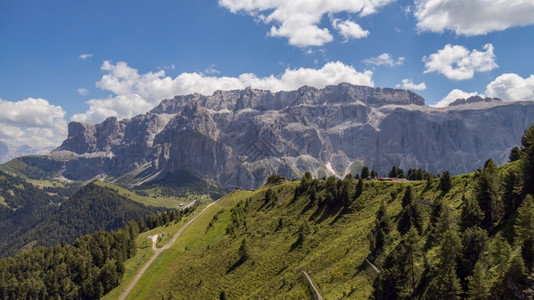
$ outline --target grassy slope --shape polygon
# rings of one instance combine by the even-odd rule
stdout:
[[[142,196],[136,193],[112,183],[100,181],[95,182],[101,186],[107,187],[117,191],[121,195],[126,197],[134,201],[150,206],[162,207],[173,208],[177,207],[179,204],[189,202],[188,199],[181,198],[177,197],[173,197],[153,196],[149,194],[149,196]]]
[[[150,284],[162,274],[156,270],[163,271],[161,265],[165,265],[169,264],[168,259],[175,257],[172,255],[166,255],[170,252],[175,252],[177,248],[183,252],[186,246],[190,249],[193,245],[196,238],[201,234],[212,219],[214,215],[218,214],[223,208],[232,206],[237,201],[249,194],[249,192],[239,191],[231,194],[221,199],[192,224],[181,236],[175,243],[171,249],[164,251],[147,271],[130,295],[130,299],[134,295],[143,294],[144,287]],[[126,272],[119,286],[109,293],[102,299],[114,299],[118,298],[138,272],[150,258],[153,253],[151,246],[151,241],[147,239],[147,235],[166,233],[165,237],[158,241],[157,247],[161,247],[168,243],[171,237],[191,218],[196,214],[192,214],[180,221],[169,226],[156,228],[150,231],[141,233],[136,241],[139,249],[136,256],[125,262]],[[196,208],[196,213],[201,211],[203,207]],[[216,237],[223,236],[219,233]],[[212,242],[208,237],[207,242]],[[145,274],[150,274],[149,279]]]
[[[452,209],[458,219],[461,211],[462,196],[470,197],[472,193],[474,173],[452,177],[453,188],[446,194],[439,189],[439,180],[435,180],[429,185],[425,182],[394,183],[373,181],[365,182],[363,194],[350,204],[348,212],[337,209],[330,211],[322,209],[305,194],[293,202],[293,192],[300,182],[288,182],[272,188],[276,194],[277,200],[264,205],[265,187],[242,195],[230,194],[226,199],[234,198],[236,204],[232,209],[219,207],[194,223],[170,250],[165,251],[147,271],[128,299],[149,299],[174,298],[215,299],[224,291],[229,299],[261,298],[290,299],[300,299],[312,296],[309,285],[302,275],[302,269],[311,275],[326,299],[361,299],[370,297],[376,275],[364,260],[370,253],[368,237],[375,225],[376,213],[382,201],[386,203],[395,228],[401,211],[401,202],[406,186],[411,185],[414,198],[431,202],[440,200]],[[232,211],[238,207],[243,210],[246,222],[237,229],[235,236],[226,233],[226,229],[232,222]],[[399,232],[394,228],[384,252],[373,262],[380,268],[386,256],[401,240]],[[312,231],[300,246],[293,247],[298,238],[299,227],[307,221]],[[239,248],[244,237],[246,238],[250,258],[237,266]],[[424,228],[428,228],[432,206],[420,204],[424,217]],[[431,261],[438,248],[434,247],[426,253]],[[497,228],[505,232],[511,225],[504,222]],[[516,164],[509,164],[500,168],[501,174]],[[430,234],[427,230],[422,237],[426,239]],[[324,196],[324,192],[318,192],[318,197]]]
[[[437,190],[437,181],[428,189],[425,182],[401,183],[366,182],[363,195],[350,205],[350,213],[340,214],[340,210],[329,212],[318,208],[316,203],[310,204],[308,197],[303,196],[291,204],[294,189],[300,182],[288,182],[274,188],[278,199],[267,206],[262,204],[266,188],[244,195],[231,194],[225,199],[234,199],[246,212],[246,229],[239,229],[235,237],[226,234],[226,228],[231,221],[231,210],[215,206],[213,211],[194,223],[170,250],[163,253],[147,271],[132,293],[129,299],[157,298],[173,296],[177,298],[217,298],[223,290],[229,298],[276,298],[299,299],[311,295],[309,286],[302,276],[301,270],[308,272],[320,286],[326,298],[339,298],[346,294],[357,298],[370,296],[375,273],[368,269],[364,260],[370,253],[367,237],[374,225],[376,212],[382,200],[387,201],[390,214],[395,215],[401,211],[400,200],[406,184],[412,185],[416,195],[422,199],[432,199],[443,196]],[[251,259],[232,270],[232,266],[237,260],[237,252],[244,236],[247,240]],[[305,219],[313,230],[301,247],[291,249],[298,237],[298,229]],[[446,197],[456,199],[452,190]],[[282,219],[282,228],[277,230],[279,219]],[[392,236],[399,235],[395,230]]]

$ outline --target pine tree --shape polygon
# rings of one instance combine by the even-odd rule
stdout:
[[[465,230],[462,239],[462,248],[461,263],[459,266],[459,274],[461,278],[465,278],[472,273],[476,262],[483,258],[483,254],[487,251],[488,245],[488,235],[486,231],[478,227],[470,227]]]
[[[463,205],[461,216],[461,225],[463,229],[476,226],[480,227],[484,218],[484,214],[481,209],[477,200],[470,198],[466,198],[464,194],[462,197]]]
[[[422,233],[423,219],[422,213],[418,203],[413,202],[407,206],[402,210],[401,215],[397,228],[402,235],[406,234],[413,226],[420,233]]]
[[[443,207],[437,221],[435,226],[434,237],[438,241],[443,235],[446,231],[451,230],[456,231],[457,228],[454,215],[449,206],[444,206]]]
[[[523,258],[521,255],[514,255],[514,256],[511,261],[507,276],[506,277],[511,279],[514,283],[519,284],[523,284],[527,276],[525,265]]]
[[[521,157],[521,152],[519,148],[520,147],[515,146],[511,149],[509,157],[509,162],[513,162],[519,160]]]
[[[364,179],[368,179],[371,175],[368,167],[367,166],[363,166],[361,173],[361,178]]]
[[[490,287],[487,281],[486,274],[485,270],[484,270],[480,261],[477,261],[474,267],[472,276],[467,278],[468,282],[468,299],[477,300],[485,300],[489,298],[490,294]]]
[[[516,221],[514,226],[514,230],[516,237],[516,242],[522,246],[522,251],[524,259],[529,262],[532,262],[534,257],[534,200],[531,195],[527,195],[524,201],[521,205],[517,211],[517,216]]]
[[[391,228],[391,220],[389,215],[387,211],[387,208],[384,201],[382,201],[381,205],[378,211],[377,211],[375,227],[373,231],[374,235],[371,240],[371,251],[374,253],[381,251],[386,241]]]
[[[482,225],[483,228],[488,229],[492,228],[494,223],[497,222],[502,214],[502,205],[499,196],[499,185],[497,168],[492,159],[488,159],[485,164],[484,169],[481,171],[477,172],[475,187],[475,195],[481,209],[484,214],[484,217]]]
[[[492,268],[496,277],[500,279],[504,278],[508,270],[509,265],[509,261],[512,251],[511,247],[508,243],[504,237],[502,237],[501,233],[498,233],[493,240],[490,249],[490,259]]]
[[[446,193],[451,189],[452,185],[450,173],[449,171],[445,171],[440,179],[440,189],[445,193]]]
[[[354,199],[356,199],[360,197],[360,196],[363,192],[363,180],[360,178],[358,181],[356,188],[355,194],[354,195]]]
[[[416,289],[416,279],[418,271],[418,263],[422,255],[420,240],[420,236],[415,228],[411,228],[404,240],[405,250],[406,248],[404,257],[408,266],[407,270],[409,274],[412,289],[412,293],[415,293]]]
[[[406,188],[402,201],[402,206],[403,208],[407,206],[413,202],[412,188],[409,184]]]
[[[349,206],[351,202],[352,186],[352,176],[347,176],[342,182],[340,190],[341,202],[345,207]]]
[[[508,216],[514,212],[518,208],[522,201],[522,190],[523,184],[522,184],[519,171],[514,168],[508,171],[505,175],[503,180],[502,189],[502,199],[504,207],[504,212],[505,216]]]
[[[522,147],[521,151],[522,151],[521,167],[523,175],[524,185],[524,193],[529,194],[534,194],[534,123],[526,130],[523,137],[521,141]]]
[[[444,299],[442,300],[456,299],[460,298],[461,289],[460,282],[456,274],[457,260],[460,254],[461,242],[456,231],[452,230],[447,230],[443,235],[438,252],[438,262],[435,268],[434,275],[423,296],[424,299]]]

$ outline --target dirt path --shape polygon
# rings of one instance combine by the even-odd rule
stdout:
[[[135,286],[144,273],[152,263],[159,255],[163,251],[169,248],[186,229],[200,216],[210,207],[217,202],[213,202],[206,207],[199,213],[190,220],[183,226],[178,230],[172,238],[166,245],[161,248],[156,248],[156,244],[158,235],[152,236],[152,242],[153,242],[152,246],[155,252],[153,256],[150,259],[137,274],[133,281],[132,281],[128,287],[121,295],[120,300],[124,300],[132,290]]]
[[[323,298],[320,293],[316,286],[309,275],[303,270],[302,271],[303,273],[307,279],[309,283],[315,292],[317,300],[323,300]]]

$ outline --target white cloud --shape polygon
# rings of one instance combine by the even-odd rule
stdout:
[[[454,89],[446,96],[437,103],[435,105],[431,105],[429,106],[438,107],[446,107],[458,99],[466,99],[473,96],[479,96],[483,97],[483,95],[479,95],[479,94],[475,92],[469,93],[458,89]]]
[[[92,54],[83,54],[79,55],[79,58],[83,60],[86,60],[92,57],[94,55]]]
[[[534,101],[534,75],[530,75],[530,77],[524,78],[516,74],[511,73],[503,74],[487,85],[486,90],[486,94],[491,97],[496,97],[500,98],[504,101]]]
[[[382,54],[376,57],[365,59],[363,62],[370,65],[377,65],[375,66],[386,65],[392,67],[398,65],[402,65],[405,59],[404,57],[400,57],[395,61],[391,54],[387,53],[382,53]]]
[[[220,74],[220,70],[219,72],[215,67],[215,65],[210,65],[209,67],[204,70],[204,73],[209,75],[212,74]]]
[[[300,0],[296,1],[276,0],[219,0],[219,5],[227,8],[233,13],[244,12],[266,23],[276,23],[271,28],[269,35],[275,37],[283,37],[288,38],[289,44],[300,47],[317,46],[321,46],[333,40],[331,33],[327,28],[320,28],[318,25],[325,14],[332,15],[338,13],[345,12],[351,14],[357,14],[361,17],[374,13],[381,7],[393,1],[394,0],[342,0],[336,1],[314,0]],[[344,32],[348,35],[353,34],[362,35],[364,31],[359,28],[361,32],[357,33],[356,23],[345,21],[347,26]]]
[[[403,79],[401,82],[401,84],[397,84],[396,87],[399,88],[414,90],[424,90],[426,89],[426,85],[424,82],[417,84],[413,83],[412,79]]]
[[[448,30],[454,31],[458,35],[464,35],[468,36],[486,34],[490,32],[504,30],[510,27],[534,24],[534,1],[530,0],[424,0],[416,0],[416,2],[414,14],[417,20],[417,28],[422,31],[441,32]]]
[[[77,91],[78,93],[84,96],[88,94],[89,92],[87,89],[83,88],[78,88]]]
[[[56,146],[67,136],[67,124],[64,119],[65,115],[65,111],[59,106],[51,105],[47,100],[38,98],[28,98],[17,102],[13,102],[0,99],[0,139],[10,144],[17,145],[27,144],[36,147],[43,147]]]
[[[185,94],[198,93],[210,95],[217,90],[243,89],[249,87],[274,91],[297,89],[305,84],[319,88],[344,82],[361,85],[373,86],[372,71],[359,72],[354,68],[339,62],[328,62],[321,69],[305,68],[292,69],[288,68],[279,76],[259,77],[252,73],[245,73],[236,77],[212,76],[199,73],[183,73],[174,78],[167,76],[163,70],[154,73],[150,72],[140,75],[137,70],[128,66],[124,61],[113,64],[106,60],[100,68],[107,72],[95,86],[115,94],[104,99],[92,99],[87,102],[91,108],[84,113],[72,116],[72,121],[91,122],[98,122],[110,116],[115,116],[119,118],[128,118],[147,111],[159,103],[163,99]]]
[[[352,38],[354,38],[358,39],[367,37],[370,33],[368,30],[363,30],[361,26],[358,24],[348,20],[342,21],[338,19],[334,19],[332,23],[334,29],[338,30],[340,34],[344,37],[345,41],[347,41]]]
[[[459,45],[450,46],[452,45],[448,44],[436,53],[423,57],[426,69],[423,73],[436,72],[441,73],[450,79],[459,80],[472,79],[475,72],[484,72],[492,70],[499,66],[495,63],[495,57],[492,44],[487,44],[482,48],[486,51],[471,50]]]

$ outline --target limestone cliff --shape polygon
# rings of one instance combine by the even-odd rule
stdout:
[[[54,166],[65,178],[83,180],[99,175],[115,178],[142,168],[142,172],[137,175],[140,181],[153,179],[181,169],[187,169],[200,176],[212,179],[222,187],[256,188],[271,174],[282,174],[290,179],[310,170],[315,176],[334,175],[341,176],[358,169],[362,162],[384,174],[394,165],[404,168],[421,168],[434,172],[450,171],[455,174],[472,171],[482,166],[485,159],[492,158],[498,163],[506,162],[510,148],[518,144],[524,131],[534,119],[534,103],[528,102],[507,103],[491,99],[471,99],[447,108],[434,108],[425,105],[422,97],[410,91],[395,89],[384,89],[340,84],[321,89],[305,86],[295,91],[277,92],[251,89],[215,92],[211,97],[196,94],[166,99],[148,113],[124,120],[110,118],[99,124],[70,123],[68,137],[61,146],[49,155],[28,161],[36,166]]]

